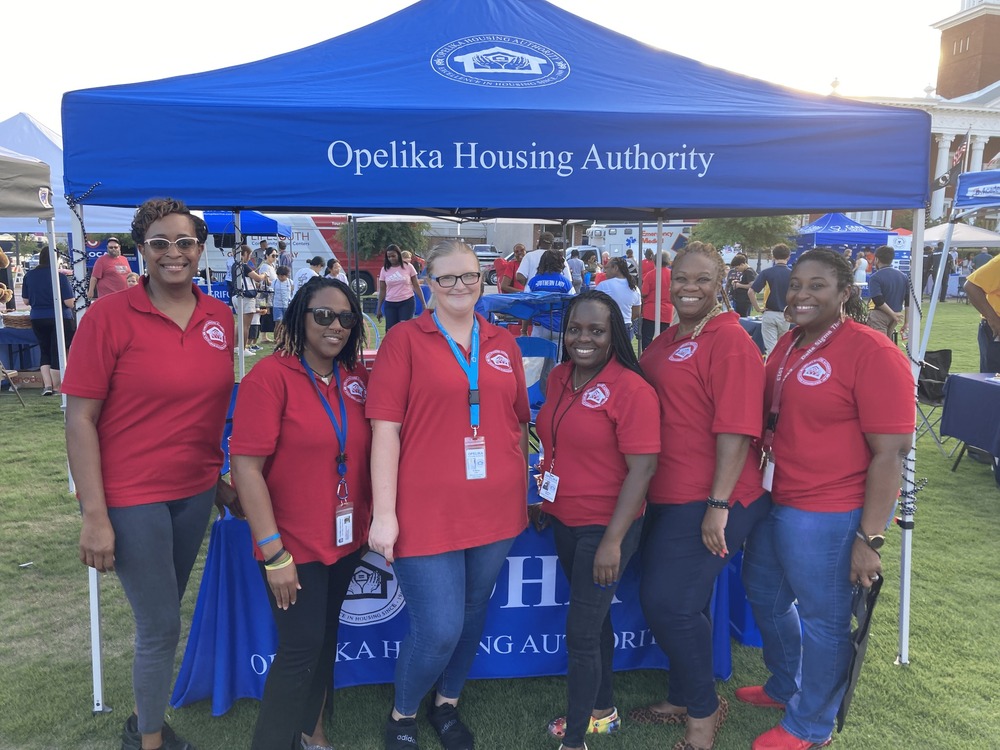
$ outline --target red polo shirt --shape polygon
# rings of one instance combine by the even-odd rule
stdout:
[[[336,456],[340,452],[336,434],[312,381],[297,358],[275,354],[260,360],[239,384],[230,449],[231,455],[266,456],[263,472],[282,543],[298,562],[320,562],[328,566],[360,547],[366,541],[371,520],[370,424],[364,414],[368,374],[360,362],[352,372],[341,369],[341,391],[347,414],[347,485],[349,499],[353,504],[354,543],[339,548],[336,544],[336,513],[339,502],[336,493],[339,478]],[[335,378],[329,385],[316,381],[338,421],[341,417]],[[254,555],[263,559],[255,544]]]
[[[722,313],[709,321],[697,338],[678,337],[678,326],[673,326],[656,338],[643,354],[640,363],[660,398],[662,451],[659,458],[657,471],[650,485],[648,499],[651,503],[676,504],[704,500],[710,495],[716,466],[716,440],[719,433],[760,437],[764,379],[764,368],[760,352],[740,324],[736,313]],[[739,479],[730,499],[745,506],[763,494],[758,450],[751,447]]]
[[[643,300],[642,307],[642,318],[651,321],[655,321],[656,305],[656,276],[655,269],[643,276],[641,291]],[[664,266],[661,270],[662,287],[660,308],[661,312],[660,319],[661,324],[670,325],[673,319],[674,310],[670,300],[671,272],[670,267]]]
[[[522,359],[513,336],[477,315],[480,325],[479,385],[481,408],[479,435],[486,438],[486,479],[466,480],[464,439],[471,436],[467,378],[429,312],[393,327],[382,343],[372,371],[366,413],[369,419],[401,423],[396,509],[400,533],[394,550],[397,557],[420,556],[474,547],[517,536],[526,526],[526,463],[520,447],[521,428],[530,418]]]
[[[622,485],[628,473],[625,455],[658,454],[660,450],[659,405],[655,391],[644,379],[612,358],[604,368],[586,387],[574,393],[571,380],[572,365],[567,362],[558,366],[549,374],[546,400],[537,417],[536,424],[545,454],[544,469],[552,471],[560,478],[555,502],[542,504],[544,509],[568,526],[607,525],[615,509]],[[644,505],[637,516],[643,515]]]
[[[96,300],[82,319],[71,348],[62,389],[67,395],[104,401],[98,423],[102,477],[108,507],[123,507],[180,499],[208,490],[217,482],[223,459],[221,440],[234,380],[233,365],[233,316],[230,308],[191,285],[198,303],[184,331],[151,304],[146,290],[148,279],[138,286]]]
[[[779,418],[773,445],[775,468],[772,496],[776,503],[812,511],[843,512],[863,506],[868,468],[873,455],[864,434],[912,434],[915,424],[913,379],[907,358],[885,335],[848,319],[823,347],[814,352],[806,363],[800,360],[808,347],[790,353],[785,369],[794,368],[784,383],[780,399]],[[767,363],[767,386],[765,390],[765,416],[770,409],[776,373],[798,333],[793,329],[779,340]]]

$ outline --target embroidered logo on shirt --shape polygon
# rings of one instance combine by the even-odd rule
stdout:
[[[217,321],[213,320],[209,320],[204,323],[202,333],[203,337],[210,346],[219,350],[225,350],[227,346],[225,331],[221,324]]]
[[[688,342],[677,348],[668,358],[669,361],[674,362],[681,362],[687,360],[694,354],[698,347],[698,343],[693,341],[692,342]]]
[[[486,362],[495,369],[501,372],[508,373],[513,372],[509,355],[504,350],[492,350],[485,357]]]
[[[798,371],[797,376],[798,381],[804,385],[809,386],[817,386],[827,381],[832,374],[832,367],[826,359],[821,357],[813,360],[807,363]]]
[[[583,393],[581,402],[586,407],[594,409],[599,407],[606,403],[610,396],[610,391],[607,385],[600,383],[593,386]]]
[[[342,389],[344,394],[356,402],[362,404],[366,404],[366,387],[363,381],[358,376],[350,376],[344,382]]]

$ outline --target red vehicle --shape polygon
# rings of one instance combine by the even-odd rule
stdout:
[[[340,261],[353,287],[360,296],[376,294],[378,290],[377,280],[385,262],[381,250],[374,256],[367,258],[355,258],[354,254],[349,255],[340,240],[338,233],[347,220],[346,215],[320,215],[309,217],[335,257]],[[425,264],[420,256],[414,255],[417,272],[421,273]]]

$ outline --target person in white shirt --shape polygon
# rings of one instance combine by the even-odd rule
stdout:
[[[295,276],[295,290],[301,289],[312,277],[321,275],[325,265],[323,258],[319,256],[315,256],[308,261],[308,265],[297,272]]]
[[[640,291],[634,278],[631,274],[626,259],[621,257],[610,258],[604,268],[606,279],[597,285],[597,290],[604,292],[613,298],[620,308],[630,335],[634,335],[633,318],[638,319],[642,304]]]
[[[537,274],[540,260],[544,253],[553,248],[554,236],[548,232],[543,232],[539,237],[537,249],[526,254],[518,267],[516,274],[517,281],[523,285],[527,284],[529,280]],[[563,266],[562,275],[569,281],[571,286],[573,282],[571,271],[568,266]],[[560,247],[560,253],[564,251]]]

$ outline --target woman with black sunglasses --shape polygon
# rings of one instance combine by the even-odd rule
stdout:
[[[255,556],[260,562],[278,632],[278,649],[268,675],[251,746],[257,750],[329,749],[323,725],[323,708],[335,661],[339,615],[351,579],[361,557],[371,517],[370,426],[364,414],[368,378],[360,357],[363,341],[360,304],[351,290],[338,279],[315,277],[293,297],[276,335],[275,353],[260,361],[242,381],[235,409],[231,443],[232,473],[253,534]]]

